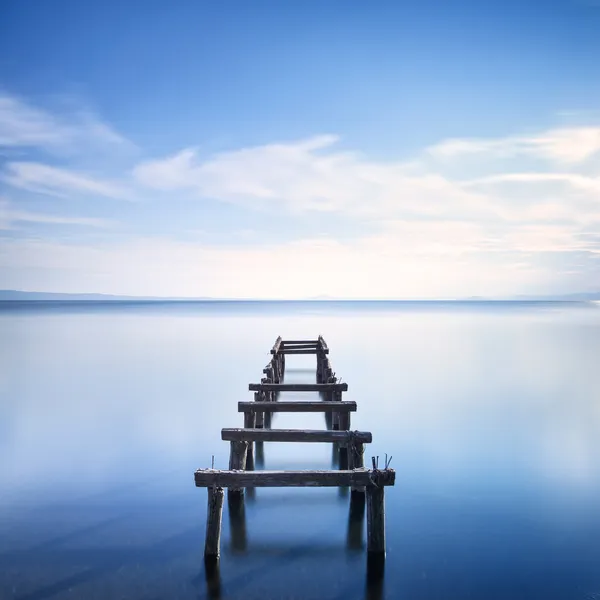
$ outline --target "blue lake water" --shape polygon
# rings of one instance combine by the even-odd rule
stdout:
[[[0,304],[0,598],[20,600],[55,598],[118,599],[278,598],[463,600],[590,600],[600,598],[600,309],[592,304],[512,303],[108,303],[14,302]],[[220,440],[220,428],[243,426],[236,402],[253,399],[247,383],[259,381],[275,337],[314,338],[321,333],[328,342],[334,369],[350,387],[344,398],[359,403],[351,426],[374,433],[366,456],[390,454],[397,474],[395,487],[386,489],[387,559],[383,583],[367,584],[364,528],[349,525],[349,498],[337,489],[259,489],[246,501],[244,522],[233,521],[225,503],[220,574],[206,581],[203,558],[207,490],[194,488],[193,471],[200,467],[227,467],[229,446]],[[265,444],[265,468],[331,468],[332,448],[325,444],[275,444]],[[314,356],[294,356],[286,361],[286,381],[314,381]],[[322,414],[282,414],[274,416],[273,427],[325,428]],[[280,399],[309,398],[308,394],[289,394]]]

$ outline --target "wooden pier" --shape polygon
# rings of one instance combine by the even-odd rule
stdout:
[[[350,414],[357,411],[357,402],[342,400],[342,393],[348,391],[348,384],[340,382],[331,366],[328,346],[321,335],[315,340],[284,340],[278,337],[270,352],[271,360],[263,370],[264,377],[260,381],[249,385],[249,391],[254,391],[254,401],[238,403],[238,411],[244,415],[244,428],[222,428],[221,439],[230,442],[229,470],[199,469],[195,472],[195,486],[208,488],[208,500],[205,549],[205,560],[212,563],[219,558],[224,488],[228,488],[229,508],[239,514],[243,507],[245,489],[249,491],[259,487],[328,487],[351,488],[351,514],[361,514],[359,525],[363,522],[365,501],[367,510],[367,550],[369,561],[377,560],[380,564],[385,556],[385,522],[384,489],[395,484],[395,471],[386,463],[383,469],[379,469],[376,459],[372,458],[372,469],[365,468],[364,461],[365,444],[372,443],[372,433],[350,430]],[[274,471],[254,469],[254,457],[260,453],[264,442],[298,442],[331,443],[334,453],[338,453],[339,470]],[[279,412],[320,412],[325,414],[327,430],[271,429],[272,414]],[[286,356],[296,354],[316,354],[316,383],[284,383]],[[319,392],[321,401],[278,401],[280,392]]]

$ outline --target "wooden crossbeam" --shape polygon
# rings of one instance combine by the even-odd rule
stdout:
[[[316,354],[320,352],[319,348],[315,346],[316,347],[293,347],[281,346],[278,352],[280,354],[287,354],[285,355],[294,354],[301,355]]]
[[[233,428],[223,428],[221,438],[224,441],[272,442],[330,442],[347,443],[351,442],[358,443],[372,443],[372,434],[369,432],[347,431],[339,430],[307,430],[285,429],[255,429]]]
[[[395,482],[395,471],[390,469],[375,472],[366,469],[321,471],[317,470],[301,471],[240,471],[205,469],[200,469],[195,472],[195,486],[200,487],[233,488],[256,487],[306,487],[371,486],[375,480],[378,486],[393,486]]]
[[[357,403],[353,401],[346,401],[342,402],[332,401],[300,401],[294,402],[290,401],[286,402],[266,402],[261,401],[257,402],[238,402],[238,412],[257,412],[261,411],[274,412],[291,412],[295,413],[312,412],[355,412],[357,409]]]
[[[261,391],[284,392],[321,392],[344,391],[348,391],[348,383],[343,383],[308,384],[295,383],[293,384],[280,384],[268,383],[252,384],[249,384],[249,391]]]

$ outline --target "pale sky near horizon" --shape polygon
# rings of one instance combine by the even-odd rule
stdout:
[[[587,0],[506,1],[500,2],[420,0],[368,3],[357,1],[91,1],[60,0],[34,3],[0,0],[0,289],[141,295],[293,298],[319,296],[389,298],[492,296],[600,291],[600,4]]]

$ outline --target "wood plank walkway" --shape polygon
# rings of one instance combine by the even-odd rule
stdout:
[[[373,456],[371,470],[364,467],[365,444],[372,442],[372,433],[350,430],[350,412],[357,412],[357,403],[353,401],[342,401],[342,394],[348,390],[348,384],[340,381],[331,367],[328,346],[321,335],[316,340],[284,340],[279,336],[270,351],[271,360],[263,370],[264,377],[257,383],[249,383],[249,391],[254,391],[254,402],[238,402],[238,411],[244,414],[244,428],[222,428],[221,439],[230,442],[229,470],[198,469],[193,478],[197,487],[206,487],[208,492],[208,504],[205,547],[205,560],[212,563],[219,558],[224,488],[228,489],[230,512],[243,510],[244,491],[260,487],[329,487],[352,488],[350,512],[363,512],[366,498],[367,516],[367,555],[370,561],[374,559],[381,561],[385,556],[385,522],[384,487],[395,485],[395,471],[387,464],[381,470]],[[254,470],[254,455],[262,454],[263,442],[310,442],[331,443],[338,454],[339,470],[275,471]],[[280,412],[321,412],[325,414],[327,430],[271,429],[272,414]],[[316,383],[284,383],[286,356],[295,355],[316,354]],[[277,401],[281,392],[319,392],[321,401]]]

